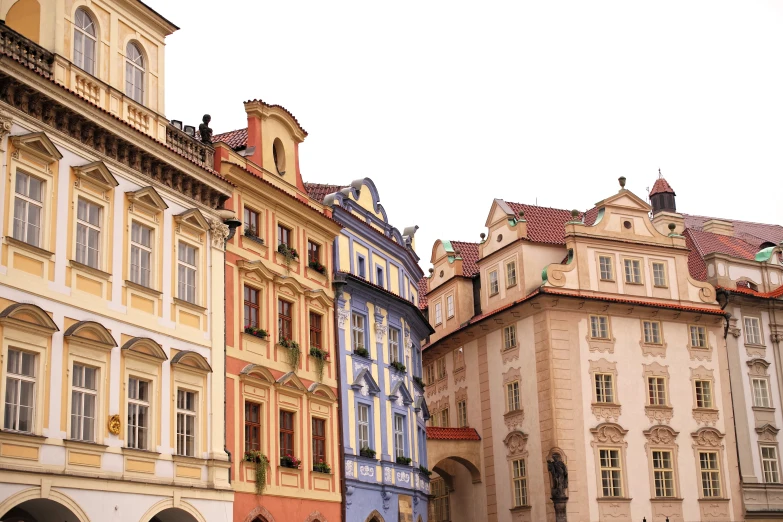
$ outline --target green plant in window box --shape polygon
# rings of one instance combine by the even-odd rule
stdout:
[[[406,371],[406,366],[400,362],[398,361],[394,361],[390,363],[390,366],[397,370],[398,372],[405,373]]]
[[[246,325],[244,328],[244,332],[262,339],[266,339],[268,337],[268,333],[266,330],[250,325]]]
[[[299,255],[296,249],[288,246],[284,243],[279,243],[277,250],[280,254],[284,256],[285,262],[289,268],[292,262],[299,259]]]
[[[419,468],[420,473],[429,477],[432,475],[432,471],[431,471],[426,467],[422,465],[420,465]]]
[[[415,384],[416,384],[422,389],[426,388],[425,387],[425,384],[422,378],[418,376],[413,376],[413,380]]]
[[[408,457],[402,456],[397,456],[396,459],[396,463],[399,464],[406,465],[410,465],[412,461],[412,459]]]
[[[256,228],[254,226],[250,225],[246,226],[244,230],[244,234],[245,236],[257,238],[258,237]]]
[[[324,368],[326,363],[329,359],[329,354],[324,350],[320,349],[316,347],[311,347],[310,350],[309,355],[314,358],[315,363],[315,367],[319,382],[323,381],[323,376]]]
[[[243,460],[255,464],[255,488],[256,494],[260,495],[263,494],[266,484],[266,477],[269,460],[263,453],[257,450],[252,450],[250,451],[246,451]]]
[[[278,344],[282,347],[288,349],[286,354],[288,363],[294,372],[298,368],[301,355],[301,350],[299,344],[295,341],[288,339],[283,338],[278,341]]]
[[[328,463],[324,462],[324,460],[320,458],[319,462],[318,462],[313,465],[313,471],[321,473],[331,474],[332,470]]]
[[[369,358],[370,357],[369,352],[368,350],[362,347],[358,347],[354,349],[354,354],[365,358]]]
[[[376,451],[366,446],[360,449],[360,456],[374,459],[376,455]]]
[[[289,454],[284,456],[280,460],[280,466],[283,467],[295,469],[299,469],[301,465],[301,460]]]
[[[323,275],[326,275],[326,266],[319,262],[320,261],[311,260],[308,264],[309,268],[314,270],[318,272]]]

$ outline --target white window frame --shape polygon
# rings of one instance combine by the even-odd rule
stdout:
[[[447,304],[447,319],[454,317],[454,296],[449,294],[446,298]]]
[[[98,414],[98,403],[99,369],[75,361],[72,367],[70,417],[70,439],[91,442],[95,442],[99,427],[97,422]],[[89,371],[93,371],[93,389],[86,386],[86,377]],[[92,425],[92,436],[85,436],[85,427],[90,421]],[[92,401],[92,411],[90,416],[87,411],[86,404],[90,397]]]
[[[436,380],[441,380],[447,377],[447,373],[445,356],[436,360]]]
[[[389,350],[390,362],[401,362],[400,357],[399,339],[400,333],[398,329],[390,327],[388,330],[389,338]]]
[[[520,390],[519,381],[513,381],[506,384],[507,412],[512,412],[519,411],[521,407],[520,394]]]
[[[100,270],[102,267],[102,231],[105,208],[86,198],[78,197],[77,202],[76,233],[75,237],[76,249],[75,259],[77,263]],[[95,207],[98,211],[98,223],[96,224],[89,221],[89,212],[91,207]],[[83,201],[87,214],[86,220],[79,217],[79,211]],[[97,236],[96,243],[92,246],[89,235],[90,231],[96,232]],[[79,242],[79,232],[82,228],[85,232],[84,235],[86,243],[83,244]],[[90,250],[95,251],[95,265],[90,264]]]
[[[499,292],[498,271],[495,268],[495,270],[490,270],[488,275],[489,287],[489,296],[491,297],[497,295]]]
[[[394,444],[395,458],[404,457],[406,456],[405,447],[405,419],[403,415],[394,412],[393,417],[393,428]]]
[[[45,213],[44,196],[46,188],[46,181],[19,168],[17,168],[14,174],[12,188],[14,197],[13,206],[13,213],[11,229],[11,237],[17,240],[40,248],[43,240],[43,236]],[[40,201],[36,200],[30,196],[30,179],[37,180],[40,185]],[[29,219],[31,206],[38,208],[38,225],[31,224]],[[21,177],[26,180],[24,184],[24,194],[17,191],[17,186]],[[31,226],[38,229],[32,242],[29,232]],[[17,216],[17,201],[19,201],[21,207],[22,216]],[[21,224],[21,237],[17,237],[17,222]]]
[[[517,347],[516,325],[509,325],[503,329],[504,350],[512,349]]]
[[[525,458],[522,459],[516,459],[511,461],[512,469],[512,484],[514,496],[514,507],[528,506],[527,470]]]
[[[435,304],[435,324],[436,326],[441,324],[442,322],[442,307],[440,302],[436,303]]]
[[[6,354],[4,393],[3,401],[4,411],[3,429],[14,432],[31,434],[36,432],[36,416],[38,412],[38,384],[37,376],[39,372],[38,363],[39,354],[10,346]],[[20,415],[22,408],[21,396],[23,383],[31,384],[32,396],[30,401],[29,430],[20,430]],[[21,373],[25,354],[32,357],[31,368],[33,375]],[[16,390],[12,402],[8,402],[9,392],[12,388]],[[12,359],[17,359],[17,371],[11,372]],[[13,409],[9,413],[9,408]]]
[[[754,377],[751,379],[751,383],[753,398],[753,406],[761,408],[772,408],[772,403],[769,390],[769,379],[766,377]]]
[[[595,372],[593,378],[595,394],[595,402],[603,404],[616,404],[615,393],[614,373]]]
[[[762,465],[763,478],[765,483],[780,483],[780,473],[777,446],[771,445],[760,445],[760,454]]]
[[[708,379],[696,379],[694,382],[696,397],[696,408],[702,408],[709,409],[713,408],[713,402],[712,381]]]
[[[127,408],[127,428],[126,447],[135,449],[148,450],[152,439],[151,435],[152,423],[152,406],[150,398],[152,393],[153,383],[142,377],[137,377],[132,375],[128,379]],[[146,425],[129,422],[133,414],[140,419],[142,410],[146,412]],[[147,388],[147,401],[138,398],[141,387],[141,383],[145,383]],[[140,430],[144,430],[143,436],[138,435]],[[132,415],[131,410],[136,410]]]
[[[511,287],[516,286],[517,282],[516,265],[516,261],[511,261],[506,263],[506,284],[507,288]]]
[[[761,325],[761,320],[757,317],[747,316],[749,317],[744,317],[745,335],[745,340],[746,344],[759,345],[763,345]]]
[[[599,276],[600,280],[605,281],[614,281],[613,260],[613,256],[599,255]],[[608,262],[605,265],[604,261]]]
[[[199,272],[198,268],[200,251],[198,247],[179,239],[177,251],[177,297],[183,301],[193,304],[197,304],[199,297],[199,283],[198,285]],[[194,263],[192,265],[187,259],[183,259],[183,253],[189,250],[193,250],[194,254],[193,259]],[[193,284],[191,285],[187,279],[188,274],[192,274]],[[192,288],[192,299],[189,299],[189,292]],[[187,277],[183,282],[183,273]]]
[[[95,65],[97,61],[97,27],[91,15],[85,9],[80,7],[75,11],[73,24],[74,30],[73,63],[88,74],[95,76]],[[87,54],[86,52],[88,44],[92,46],[92,64],[88,67],[85,61]],[[89,22],[82,27],[79,24],[79,16],[80,12]],[[92,25],[93,34],[90,34],[89,30]],[[79,40],[81,40],[81,48],[79,48]],[[78,58],[81,54],[81,60]]]
[[[458,417],[458,427],[468,427],[467,416],[467,403],[465,399],[457,401]]]
[[[666,270],[666,262],[658,261],[651,262],[653,277],[653,286],[660,288],[667,288],[668,286]],[[655,269],[660,266],[660,271]]]
[[[668,406],[667,382],[666,378],[662,376],[648,376],[647,379],[648,401],[648,405],[653,406]]]
[[[672,498],[677,495],[674,452],[670,449],[654,448],[651,451],[651,457],[653,464],[653,486],[655,494],[655,498]],[[668,454],[668,464],[664,459],[664,454]],[[656,454],[660,454],[660,458],[656,459]]]
[[[642,263],[641,259],[629,258],[624,258],[623,261],[625,280],[625,284],[639,285],[643,284]]]
[[[359,402],[357,409],[357,434],[359,449],[360,450],[366,447],[371,449],[370,440],[370,406]]]
[[[353,352],[360,348],[365,349],[369,351],[366,345],[366,323],[365,316],[356,312],[352,312],[351,317],[352,346]]]
[[[198,396],[197,392],[181,388],[177,388],[176,407],[176,454],[182,456],[195,457],[197,452],[198,412]],[[192,409],[188,407],[188,399],[190,399]],[[190,447],[187,446],[190,441]]]
[[[623,497],[624,486],[623,481],[623,457],[621,448],[598,448],[599,456],[599,473],[601,480],[601,493],[603,498],[619,498]],[[612,479],[612,483],[607,485],[606,478]],[[616,453],[616,467],[614,460],[613,453]],[[614,484],[615,480],[619,482],[618,486]]]
[[[611,334],[609,322],[609,317],[604,315],[590,315],[590,336],[592,339],[607,340],[611,339]]]
[[[659,321],[655,321],[643,320],[643,326],[644,344],[662,345],[661,329],[661,325]]]
[[[143,105],[146,91],[145,87],[146,71],[144,54],[140,45],[136,42],[131,41],[127,43],[125,50],[125,95],[138,103]],[[131,47],[133,47],[139,56],[131,58]],[[140,78],[136,77],[136,73],[140,73]],[[137,85],[137,80],[140,85]]]
[[[708,348],[706,328],[703,326],[693,325],[689,325],[689,331],[691,347],[696,348]]]
[[[721,456],[720,451],[711,451],[699,450],[697,454],[699,470],[699,482],[701,488],[702,498],[722,498]],[[704,456],[714,456],[714,461],[710,460],[709,462],[703,459]],[[709,483],[707,489],[705,489],[705,483]],[[705,463],[709,465],[708,467],[703,466]]]
[[[152,288],[155,286],[153,266],[154,268],[154,255],[153,246],[155,242],[154,236],[155,232],[154,228],[132,219],[130,241],[131,245],[130,252],[130,269],[129,280],[134,283],[145,287]],[[135,233],[138,227],[140,234],[145,229],[149,231],[149,244],[145,245],[143,242],[143,235],[137,238]],[[142,261],[146,254],[147,260],[147,267],[145,268]],[[147,279],[145,284],[143,275],[145,271]]]

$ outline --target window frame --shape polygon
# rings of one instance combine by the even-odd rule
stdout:
[[[436,381],[441,381],[447,377],[447,370],[446,365],[445,356],[442,356],[435,361],[436,365]]]
[[[598,472],[601,485],[599,489],[601,498],[624,498],[625,485],[624,480],[623,452],[620,447],[602,446],[597,448],[598,454]],[[604,483],[604,471],[608,471],[611,475],[613,480],[619,479],[619,487],[615,488],[614,483],[610,487],[610,492],[614,492],[617,488],[617,494],[606,494],[607,489]],[[617,466],[604,466],[603,452],[617,452],[616,456]]]
[[[721,459],[721,451],[701,448],[696,450],[697,458],[697,468],[699,472],[697,483],[699,484],[700,498],[710,499],[711,498],[723,498],[723,483]],[[709,495],[705,489],[705,473],[717,476],[717,494],[710,494],[715,490],[714,483],[714,477],[709,479],[710,484]],[[716,468],[705,468],[704,465],[703,455],[715,455]]]
[[[512,488],[514,507],[521,507],[529,505],[529,500],[527,480],[528,476],[527,471],[526,460],[525,458],[511,459],[512,477]]]
[[[86,73],[97,77],[95,66],[98,61],[98,42],[100,38],[100,32],[98,26],[95,22],[95,18],[84,6],[80,6],[74,11],[73,24],[74,35],[73,33],[72,60],[74,65]],[[77,22],[77,17],[80,12],[90,23],[86,26],[92,25],[95,33],[91,35],[85,28],[79,26]],[[92,42],[92,67],[89,68],[85,67],[86,52],[85,52],[88,41]],[[77,35],[81,35],[82,44],[80,50],[77,49]],[[80,53],[83,60],[79,63],[78,56]]]
[[[459,428],[468,427],[467,414],[467,402],[465,398],[461,400],[457,401],[457,406],[458,416],[457,423]]]
[[[74,219],[75,232],[74,237],[74,255],[73,260],[80,264],[96,270],[103,270],[105,263],[104,256],[106,255],[104,246],[106,223],[106,215],[108,208],[104,205],[97,202],[92,198],[80,194],[76,196],[76,205]],[[79,232],[81,226],[85,229],[85,236],[87,243],[82,245],[85,250],[83,255],[86,256],[80,260],[80,253]],[[89,220],[89,211],[90,207],[94,207],[98,209],[98,224],[91,223]],[[91,248],[89,237],[89,231],[97,231],[97,247]],[[80,202],[84,202],[87,213],[87,220],[79,218],[79,214]],[[89,250],[94,250],[97,266],[89,265]]]
[[[657,260],[651,260],[651,268],[653,287],[658,288],[668,288],[668,275],[667,264],[665,261]],[[657,278],[656,271],[656,266],[660,266],[662,270],[662,283],[659,283]]]
[[[311,416],[312,458],[312,464],[315,465],[321,463],[328,463],[328,447],[327,443],[328,437],[328,423],[326,418]],[[319,422],[322,426],[322,435],[317,434],[316,426]],[[322,450],[320,454],[322,457],[319,462],[319,453],[318,451],[319,443]]]
[[[363,314],[353,310],[351,312],[351,344],[352,352],[356,352],[356,350],[360,348],[366,350],[370,353],[369,343],[367,337],[367,323],[368,325],[367,317]],[[355,319],[360,319],[360,321],[356,321]],[[358,344],[360,340],[361,344]]]
[[[199,282],[200,274],[199,265],[201,253],[201,249],[196,245],[179,237],[177,240],[176,259],[177,275],[176,279],[177,299],[187,303],[197,305],[200,301],[200,287]],[[184,269],[186,274],[193,273],[193,300],[188,299],[188,288],[191,288],[186,279],[183,283],[180,278],[181,272],[180,268]],[[187,260],[180,259],[180,252],[188,252],[188,248],[194,250],[194,264],[191,265]],[[184,297],[181,292],[184,283],[185,291]]]
[[[778,448],[777,444],[761,443],[760,441],[759,446],[759,454],[761,463],[763,483],[768,484],[781,484],[780,464]],[[764,450],[772,450],[774,454],[772,457],[764,455]],[[767,463],[770,463],[770,469],[767,468]],[[774,480],[769,480],[770,478],[774,478]],[[772,469],[772,465],[774,465],[774,469]]]
[[[40,361],[40,353],[17,347],[18,343],[14,342],[14,346],[7,346],[4,351],[3,369],[3,398],[2,402],[3,412],[3,430],[14,433],[37,434],[37,421],[40,405],[38,400],[40,384],[39,379],[41,374]],[[29,421],[30,430],[20,430],[20,419],[22,387],[23,382],[32,383],[32,403]],[[34,375],[28,375],[21,373],[12,373],[9,368],[12,357],[11,352],[18,353],[20,372],[23,365],[23,358],[25,354],[33,356],[31,365]],[[17,400],[15,408],[14,421],[9,428],[6,424],[9,404],[7,401],[11,378],[19,384],[14,385],[17,389]]]
[[[593,340],[607,341],[612,339],[611,326],[609,316],[603,315],[592,314],[589,315],[590,329],[590,339]],[[605,326],[606,330],[606,336],[595,336],[596,331],[595,327],[597,323],[598,327],[598,333],[601,334],[602,327]],[[598,322],[594,323],[594,318]],[[602,325],[602,318],[604,322]]]
[[[643,343],[649,345],[659,346],[663,345],[662,326],[660,321],[654,320],[648,320],[646,319],[642,321]],[[650,335],[648,337],[648,325],[650,326],[649,331]],[[654,339],[657,335],[657,341]]]
[[[497,268],[492,270],[488,271],[488,292],[489,298],[499,294],[499,285],[498,272]]]
[[[440,302],[436,302],[434,306],[434,322],[435,326],[441,325],[442,323],[442,305]]]
[[[25,169],[18,166],[14,169],[10,184],[11,198],[9,209],[9,231],[8,235],[14,239],[37,248],[47,249],[43,246],[45,227],[47,218],[45,197],[48,180],[30,173]],[[29,215],[30,204],[39,208],[39,221],[36,240],[35,243],[29,241],[29,228],[30,226]],[[40,194],[41,200],[37,201],[28,195],[30,192],[30,179],[35,179],[40,185]],[[20,176],[26,177],[27,194],[17,193],[17,183]],[[16,200],[18,199],[24,204],[24,220],[19,220],[16,216]],[[24,238],[16,237],[16,222],[19,221],[23,224],[23,232]]]
[[[261,402],[257,402],[245,399],[244,402],[245,407],[243,420],[244,430],[244,451],[261,451],[263,447],[263,405]],[[257,422],[249,421],[248,418],[248,409],[255,408],[257,408]],[[252,434],[252,429],[257,429],[257,442],[254,442]],[[251,431],[250,436],[248,434],[248,427]]]
[[[278,442],[279,458],[289,455],[292,456],[296,456],[296,418],[297,412],[280,408],[278,416],[279,438]],[[290,415],[291,422],[291,428],[284,427],[284,418]],[[289,448],[283,442],[289,438],[290,438],[290,453],[284,453],[284,451]]]
[[[751,390],[753,401],[753,408],[774,408],[770,391],[770,384],[768,376],[753,375],[750,380],[751,382]],[[760,404],[758,403],[761,398],[757,393],[756,383],[762,383],[765,396],[763,397],[765,404]]]
[[[156,265],[155,252],[156,236],[155,238],[156,229],[141,221],[136,219],[131,219],[131,232],[129,236],[130,247],[129,250],[129,280],[133,283],[148,288],[153,289],[157,287],[155,267]],[[149,257],[147,272],[148,279],[146,285],[142,282],[134,280],[134,249],[136,249],[142,254],[146,252]],[[141,230],[146,229],[149,231],[149,245],[144,245],[143,243],[135,241],[133,232],[134,226],[138,226]],[[139,257],[139,264],[137,266],[141,270],[145,270],[141,264],[141,257]]]
[[[126,402],[126,418],[127,416],[126,428],[125,447],[133,449],[148,451],[154,441],[152,433],[153,427],[153,403],[151,399],[154,395],[154,383],[145,376],[132,372],[128,377],[126,381],[127,385]],[[142,426],[140,423],[134,424],[130,423],[131,409],[130,405],[135,405],[139,410],[146,407],[146,426]],[[138,397],[140,394],[141,383],[145,383],[147,388],[146,401]],[[142,427],[145,431],[142,445],[138,432]],[[137,397],[131,397],[131,388],[135,388]],[[135,435],[132,439],[136,442],[132,446],[130,431],[133,431]],[[136,381],[137,386],[134,386],[131,381]],[[140,419],[141,415],[137,411],[137,415]]]
[[[243,208],[243,234],[246,234],[253,226],[255,237],[261,238],[261,212],[256,210],[249,206],[244,205]],[[252,223],[255,219],[255,224]]]
[[[367,261],[365,257],[361,254],[357,254],[357,265],[356,272],[357,276],[366,279],[367,277]]]
[[[521,408],[520,382],[518,380],[514,380],[505,384],[506,398],[506,413],[518,412]]]
[[[316,242],[309,238],[307,240],[307,256],[308,264],[313,262],[321,264],[321,244]]]
[[[593,373],[593,398],[595,404],[618,404],[616,398],[616,393],[615,374],[610,372],[599,371]],[[609,385],[611,395],[610,400],[605,400],[608,395],[607,391],[607,382]]]
[[[277,245],[278,249],[281,244],[285,244],[289,249],[293,247],[293,237],[294,233],[293,228],[286,225],[279,221],[277,223]],[[285,241],[283,238],[285,235]]]
[[[710,349],[708,337],[707,330],[705,326],[697,325],[692,325],[688,325],[689,340],[689,344],[690,348],[699,349],[705,350]],[[693,344],[694,338],[694,330],[697,335],[695,339],[698,341],[702,341],[702,332],[703,334],[703,344]]]
[[[125,74],[125,86],[124,95],[139,104],[144,105],[147,97],[147,91],[146,84],[148,73],[146,65],[148,61],[143,47],[137,40],[131,40],[126,43],[124,51]],[[140,85],[136,85],[136,78],[134,74],[133,81],[129,80],[129,70],[140,74],[139,81]],[[132,46],[140,56],[134,59],[130,59],[130,50]],[[138,59],[141,63],[135,63]]]
[[[516,260],[512,260],[505,263],[506,273],[506,288],[511,288],[517,285],[518,281],[516,270]]]
[[[447,319],[449,319],[453,318],[455,314],[454,303],[454,298],[453,294],[450,294],[446,296],[447,310]]]
[[[373,441],[372,430],[372,405],[358,400],[356,406],[357,410],[356,421],[357,425],[356,438],[358,448],[356,454],[365,447],[372,449],[374,449],[372,445]],[[367,443],[366,447],[362,445],[362,432],[366,427]],[[367,417],[366,421],[362,420],[361,411],[366,411]]]
[[[443,478],[433,478],[430,484],[430,488],[433,498],[432,502],[433,506],[433,522],[446,522],[451,520],[450,503],[450,492]]]
[[[69,417],[68,433],[71,440],[75,440],[93,443],[97,442],[97,438],[99,427],[99,408],[100,368],[86,364],[79,360],[71,362],[70,366],[71,370]],[[84,420],[89,417],[85,414],[84,399],[88,396],[93,397],[92,432],[92,437],[88,438],[84,438]],[[93,379],[95,388],[89,388],[85,386],[80,386],[76,384],[75,380],[77,376],[77,366],[81,369],[82,379],[86,374],[88,369],[94,372]],[[81,394],[81,421],[77,425],[74,420],[74,400],[77,394]],[[78,425],[78,437],[74,432]]]
[[[659,375],[646,375],[647,393],[647,405],[662,407],[669,406],[668,380],[665,376]]]
[[[277,336],[278,342],[284,339],[293,340],[294,330],[294,315],[295,317],[294,308],[295,304],[285,299],[278,297],[277,302]],[[285,314],[286,305],[288,308],[288,315]],[[286,332],[290,334],[288,338],[284,336]],[[287,324],[289,328],[285,328]]]
[[[652,489],[653,487],[654,498],[677,498],[677,492],[676,461],[674,449],[668,448],[663,448],[655,447],[650,449],[650,457],[653,473],[653,480]],[[657,467],[655,455],[657,453],[669,455],[669,467]],[[659,482],[658,473],[662,476],[661,480],[664,484],[662,485],[663,494],[659,494]],[[669,478],[670,486],[667,488],[665,484],[666,480],[666,474],[669,474]],[[671,494],[665,494],[669,491]]]
[[[712,379],[700,378],[695,378],[694,382],[695,404],[697,409],[714,409],[714,395]],[[705,383],[708,387],[707,394],[709,401],[707,406],[704,400],[704,387]],[[702,388],[701,393],[699,390],[700,383]],[[700,400],[700,393],[702,398]],[[701,401],[702,405],[699,405]]]
[[[632,285],[644,285],[644,274],[642,258],[624,257],[623,260],[624,283]],[[628,272],[628,263],[630,261],[631,273]],[[632,280],[629,280],[629,275],[632,275]],[[635,272],[638,266],[638,274]]]
[[[393,448],[395,460],[400,457],[407,457],[407,455],[406,418],[404,414],[393,412],[392,423]]]
[[[313,310],[309,310],[308,315],[309,343],[310,348],[316,348],[323,351],[323,315]],[[315,338],[316,342],[313,342]]]
[[[252,326],[251,327],[261,328],[261,312],[262,290],[253,286],[249,285],[245,282],[243,285],[243,323],[244,327]],[[256,319],[254,324],[252,317],[255,310]],[[253,302],[252,297],[255,292],[256,302]],[[250,294],[251,299],[248,301],[248,294]]]
[[[516,324],[505,326],[502,331],[503,339],[503,350],[510,350],[514,349],[518,347],[518,342],[516,328]]]
[[[609,282],[615,282],[614,271],[613,264],[614,256],[610,255],[605,255],[599,254],[598,258],[598,273],[600,281]],[[608,277],[604,277],[604,267],[602,264],[602,260],[608,260]]]
[[[760,316],[744,316],[743,321],[745,337],[745,345],[764,346],[762,322]],[[751,323],[756,322],[756,331],[752,337],[750,334],[752,329],[749,327],[749,323]]]
[[[176,399],[175,422],[175,454],[179,456],[194,457],[199,456],[198,446],[199,442],[198,438],[199,430],[199,403],[198,392],[185,388],[177,386],[175,395]],[[189,395],[192,399],[192,409],[187,408],[187,398]],[[187,421],[192,420],[192,434],[188,433]],[[189,437],[192,441],[192,450],[189,454],[187,444]],[[183,424],[184,432],[180,432],[180,417],[184,420]],[[184,406],[180,406],[180,400],[181,396],[186,398]]]
[[[400,338],[401,334],[400,330],[394,327],[389,327],[388,330],[389,362],[402,362],[402,356],[400,346]]]

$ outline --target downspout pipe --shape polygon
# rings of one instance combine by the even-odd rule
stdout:
[[[229,228],[229,232],[224,242],[224,287],[223,291],[224,303],[223,315],[224,319],[224,367],[224,387],[223,391],[224,407],[224,450],[228,457],[229,463],[232,463],[232,454],[227,448],[227,380],[226,378],[227,370],[226,366],[227,362],[227,330],[228,326],[226,322],[227,302],[225,287],[227,264],[225,258],[228,243],[234,236],[238,227],[242,225],[242,222],[232,217],[223,221]],[[231,485],[231,470],[229,470],[228,481]]]
[[[343,355],[339,337],[338,314],[337,308],[342,291],[346,283],[343,278],[336,279],[333,273],[332,284],[335,293],[334,320],[334,349],[335,355],[334,359],[337,384],[338,408],[338,452],[340,460],[340,487],[342,499],[341,502],[341,520],[347,520],[347,508],[346,499],[347,487],[344,468],[345,462],[344,436],[343,427],[343,416],[346,415],[342,401],[342,395],[343,381],[341,377],[342,359]]]

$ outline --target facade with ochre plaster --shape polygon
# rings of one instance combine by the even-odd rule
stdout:
[[[228,242],[226,263],[227,447],[232,456],[231,478],[235,492],[233,521],[238,522],[304,521],[309,522],[339,521],[341,504],[337,375],[335,363],[334,294],[332,288],[333,242],[340,230],[327,207],[307,197],[298,167],[298,146],[307,134],[287,110],[258,101],[245,102],[248,128],[215,136],[215,169],[234,184],[234,193],[225,206],[233,210],[243,223],[235,236]]]
[[[231,195],[231,185],[208,166],[166,145],[166,122],[162,115],[163,83],[163,38],[177,28],[140,2],[87,2],[21,0],[0,2],[2,43],[0,47],[0,146],[4,177],[0,187],[2,243],[0,247],[0,393],[4,397],[0,435],[0,519],[92,522],[104,520],[179,522],[229,521],[232,510],[228,456],[224,450],[223,409],[224,372],[223,275],[225,239],[229,232],[222,205]],[[182,134],[191,149],[205,156],[212,148]],[[131,64],[124,52],[132,45],[144,57]]]
[[[332,210],[334,219],[342,225],[342,231],[334,243],[334,251],[339,372],[341,391],[345,492],[345,520],[350,522],[383,521],[419,522],[427,519],[429,484],[427,465],[425,424],[428,413],[422,385],[421,342],[432,330],[419,309],[418,281],[423,277],[414,248],[414,235],[417,227],[410,227],[401,232],[390,224],[375,184],[368,177],[354,181],[348,186],[306,184],[308,191]]]
[[[689,275],[687,240],[664,223],[651,221],[649,204],[626,189],[621,177],[621,190],[585,213],[494,200],[480,242],[437,241],[433,248],[431,273],[427,283],[427,312],[436,332],[423,350],[427,400],[432,414],[428,430],[428,456],[433,472],[430,520],[554,521],[547,462],[557,453],[568,466],[567,515],[570,521],[634,520],[707,521],[739,520],[742,507],[724,335],[725,316],[712,285]]]

